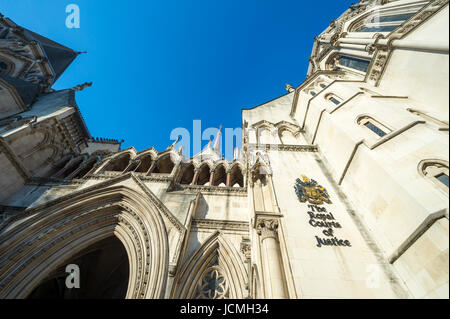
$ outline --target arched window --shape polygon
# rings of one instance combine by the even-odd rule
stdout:
[[[367,72],[370,64],[370,60],[368,60],[358,57],[343,55],[337,53],[333,53],[335,54],[330,55],[327,60],[324,67],[328,70],[339,70],[337,71],[346,70],[351,72],[355,72],[358,74]]]
[[[424,160],[419,163],[419,172],[424,176],[433,182],[435,185],[444,190],[448,193],[449,183],[449,167],[448,162],[440,160]]]
[[[339,105],[342,101],[342,99],[338,97],[334,94],[330,93],[325,96],[325,100],[326,99],[331,102],[335,104],[335,105]]]
[[[316,92],[312,90],[309,92],[311,96],[316,96]]]
[[[262,127],[258,129],[259,144],[270,144],[274,143],[275,137],[277,133],[275,130],[271,129],[268,127]]]
[[[285,129],[281,131],[280,137],[282,144],[293,145],[299,144],[297,139],[292,132],[286,129]]]
[[[363,126],[380,137],[382,137],[386,135],[392,131],[377,121],[372,118],[368,116],[363,116],[358,119],[357,123],[362,126]]]

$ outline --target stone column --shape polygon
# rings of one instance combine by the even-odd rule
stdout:
[[[277,218],[262,218],[257,221],[256,228],[258,234],[260,238],[262,260],[264,267],[263,274],[265,285],[265,298],[280,299],[288,298],[286,287],[285,278],[282,263],[278,238],[278,227],[279,223]]]
[[[75,175],[76,176],[84,167],[85,169],[86,163],[85,165],[81,165],[65,178],[68,179],[73,179]]]
[[[151,165],[146,174],[146,176],[149,176],[154,170],[156,166],[156,162],[154,160]]]
[[[212,169],[210,172],[210,176],[209,185],[212,186],[213,186],[214,178],[214,172]]]
[[[132,170],[134,170],[138,167],[134,165],[137,165],[136,164],[137,162],[133,160],[131,160],[127,167],[124,169],[122,173],[126,173]],[[135,166],[134,169],[133,166]]]
[[[226,179],[226,185],[227,187],[231,187],[232,186],[231,183],[231,172],[229,171],[227,171],[226,176],[227,174]]]
[[[199,170],[198,169],[194,169],[194,175],[192,180],[191,185],[196,185],[198,180],[199,172]]]

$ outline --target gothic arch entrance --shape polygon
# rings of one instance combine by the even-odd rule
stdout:
[[[127,255],[129,268],[129,277],[125,299],[163,298],[168,274],[169,254],[167,232],[159,209],[158,204],[127,187],[118,185],[99,189],[95,187],[74,193],[67,197],[20,213],[10,218],[0,226],[0,289],[0,298],[25,298],[32,295],[46,279],[51,279],[53,272],[61,267],[64,262],[83,257],[94,245],[102,245],[102,241],[112,237],[117,238]],[[91,257],[84,257],[87,264]]]
[[[126,250],[120,240],[116,236],[111,236],[96,243],[86,248],[71,258],[63,262],[43,280],[31,293],[27,298],[32,299],[122,299],[126,297],[129,279],[129,261]],[[76,265],[79,270],[79,287],[67,287],[66,282],[69,274],[66,270],[66,265]],[[74,281],[69,280],[69,283],[74,283]]]

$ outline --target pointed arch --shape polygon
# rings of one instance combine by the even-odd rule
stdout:
[[[168,153],[162,154],[156,159],[156,164],[155,168],[152,173],[169,174],[171,174],[175,165],[175,164],[172,159],[172,155],[169,151]]]
[[[238,165],[233,165],[231,169],[230,170],[230,185],[228,186],[235,187],[244,187],[244,177],[243,170],[241,166],[242,165],[236,164]]]
[[[86,158],[86,156],[81,155],[79,156],[74,158],[69,161],[63,168],[63,169],[53,175],[53,177],[62,179],[66,178],[72,174],[79,167],[85,162]]]
[[[154,157],[152,157],[151,153],[146,153],[148,154],[141,155],[138,157],[136,157],[136,161],[138,161],[138,165],[135,170],[135,172],[142,173],[147,173],[151,166],[154,161]]]
[[[210,236],[200,248],[196,251],[185,265],[180,271],[175,288],[174,298],[187,298],[206,297],[200,291],[204,278],[212,271],[217,271],[224,280],[222,284],[223,293],[220,297],[224,298],[241,299],[246,297],[246,284],[248,280],[247,272],[242,259],[237,251],[226,239],[219,230]]]
[[[128,254],[130,274],[126,298],[163,298],[168,273],[169,255],[167,232],[159,208],[151,201],[132,189],[121,185],[99,188],[94,187],[79,191],[48,203],[29,209],[7,219],[0,227],[0,240],[8,249],[0,248],[0,298],[25,298],[53,270],[90,245],[110,236],[116,236],[123,244]]]
[[[214,177],[213,184],[210,186],[221,186],[225,187],[227,182],[227,171],[226,167],[224,163],[221,163],[215,167],[214,172]]]
[[[210,166],[207,163],[203,163],[199,168],[198,170],[198,174],[197,185],[209,185],[211,170]]]
[[[194,178],[195,170],[194,164],[191,162],[182,168],[180,179],[180,184],[183,184],[188,185],[192,183]]]
[[[59,172],[72,160],[75,155],[76,154],[70,153],[63,156],[63,157],[54,163],[47,174],[49,177],[54,176]]]
[[[98,157],[94,156],[95,157],[91,157],[81,165],[77,171],[73,172],[71,177],[75,179],[80,179],[86,176],[94,167],[99,161]]]
[[[252,272],[251,277],[252,281],[251,285],[252,289],[251,290],[252,298],[257,299],[262,299],[263,297],[262,287],[260,277],[257,266],[256,264],[253,264],[252,268]]]

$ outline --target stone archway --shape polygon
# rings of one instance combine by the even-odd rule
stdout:
[[[116,236],[111,236],[89,246],[73,257],[61,263],[59,267],[50,273],[26,298],[33,299],[124,299],[127,293],[129,278],[129,262],[126,250],[120,240]],[[76,265],[79,271],[77,281],[80,287],[67,287],[66,283],[69,274],[66,270],[67,265]]]
[[[158,208],[154,203],[135,191],[120,185],[98,189],[94,188],[77,192],[73,194],[25,211],[9,219],[0,226],[0,298],[26,298],[64,261],[73,259],[91,246],[107,238],[114,236],[122,243],[129,261],[129,279],[126,298],[163,298],[167,279],[169,258],[167,232]]]

